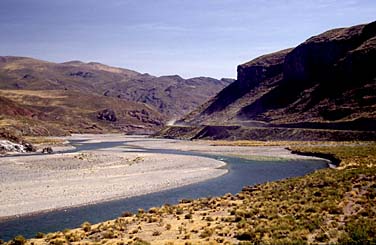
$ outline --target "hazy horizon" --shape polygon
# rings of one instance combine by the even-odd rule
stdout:
[[[339,1],[299,1],[295,0],[273,1],[256,0],[252,1],[240,0],[208,0],[204,1],[168,0],[163,1],[142,0],[138,1],[122,0],[109,0],[105,2],[96,2],[89,0],[50,1],[46,0],[1,0],[0,5],[0,55],[25,56],[59,63],[74,60],[86,62],[96,62],[129,69],[158,76],[177,74],[185,78],[201,76],[236,78],[236,66],[264,54],[295,46],[312,36],[330,29],[355,25],[375,21],[376,1],[355,1],[351,0]]]

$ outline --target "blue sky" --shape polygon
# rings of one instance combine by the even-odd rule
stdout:
[[[195,76],[228,77],[236,78],[236,66],[266,53],[295,46],[310,37],[332,28],[348,26],[370,22],[376,20],[376,0],[342,0],[269,0],[108,0],[104,1],[84,0],[0,0],[0,55],[28,56],[50,61],[61,62],[72,60],[94,61],[156,75],[178,74],[186,78]]]

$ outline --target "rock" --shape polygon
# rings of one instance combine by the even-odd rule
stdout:
[[[112,122],[118,121],[117,120],[117,118],[115,112],[111,109],[106,109],[104,110],[103,110],[99,112],[98,113],[97,118],[101,120],[106,120]]]
[[[47,154],[45,153],[49,154],[52,154],[53,153],[53,149],[50,147],[46,147],[42,149],[42,153]]]
[[[72,76],[76,76],[86,78],[91,78],[95,75],[93,73],[89,72],[77,71],[79,72],[72,72],[68,75]]]
[[[18,152],[23,153],[27,152],[26,147],[24,145],[16,143],[14,143],[8,140],[0,140],[0,151],[5,152]]]
[[[376,21],[368,24],[331,30],[310,38],[295,48],[281,51],[259,57],[249,62],[238,66],[238,79],[224,89],[212,99],[185,117],[181,121],[190,125],[246,125],[251,121],[259,121],[275,125],[286,124],[294,124],[306,122],[339,124],[345,122],[350,124],[356,120],[370,120],[376,122],[376,117],[374,113],[376,106],[375,100],[376,86],[375,82],[376,76],[375,62],[376,58]]]
[[[27,152],[35,152],[36,150],[36,148],[31,144],[27,142],[26,142],[22,144],[24,145],[24,147]]]

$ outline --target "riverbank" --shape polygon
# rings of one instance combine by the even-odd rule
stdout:
[[[249,159],[269,161],[295,159],[311,159],[304,156],[293,155],[287,150],[280,146],[262,146],[253,148],[237,146],[215,146],[211,142],[199,141],[195,142],[166,139],[155,139],[138,136],[126,136],[119,134],[112,134],[108,135],[76,135],[54,139],[43,139],[40,143],[44,148],[46,142],[79,142],[76,146],[87,150],[67,153],[63,151],[74,151],[74,146],[66,144],[53,146],[56,154],[48,155],[12,155],[0,159],[1,170],[0,175],[1,194],[0,199],[0,215],[1,219],[51,210],[77,206],[116,199],[137,196],[169,189],[203,181],[223,175],[227,172],[222,161],[197,156],[176,154],[176,151],[241,157]]]
[[[176,155],[172,154],[168,155],[141,151],[135,152],[134,148],[123,145],[114,147],[70,153],[61,153],[49,155],[40,155],[8,156],[0,159],[0,184],[1,188],[0,203],[0,215],[1,219],[49,210],[82,205],[109,200],[147,194],[199,182],[225,174],[227,170],[221,167],[225,166],[224,162],[204,157]],[[67,140],[83,140],[82,144],[98,143],[125,140],[124,136],[116,135],[80,136],[76,135]],[[71,146],[58,149],[61,150],[72,150]]]
[[[376,185],[376,147],[375,143],[370,142],[366,144],[334,144],[322,146],[295,146],[294,150],[322,153],[330,153],[341,160],[340,168],[334,169],[323,169],[302,177],[292,178],[244,188],[239,194],[233,195],[229,194],[221,197],[203,198],[196,200],[186,200],[175,206],[166,205],[148,210],[141,210],[135,215],[125,213],[122,217],[97,224],[84,223],[81,228],[46,234],[39,234],[40,238],[28,240],[27,244],[36,244],[74,242],[96,243],[103,242],[110,244],[118,243],[131,244],[239,244],[243,242],[247,244],[259,243],[270,244],[356,244],[372,244],[376,242],[375,229],[376,215],[375,211],[376,197],[375,189]]]

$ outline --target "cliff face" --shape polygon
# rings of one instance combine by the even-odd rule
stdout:
[[[282,124],[338,122],[361,120],[375,120],[376,113],[376,21],[369,24],[331,30],[309,39],[295,48],[285,50],[260,57],[238,66],[238,77],[236,81],[224,89],[210,101],[192,113],[183,118],[182,122],[190,124],[208,124],[227,125],[231,124],[250,125],[261,122],[273,124]]]

